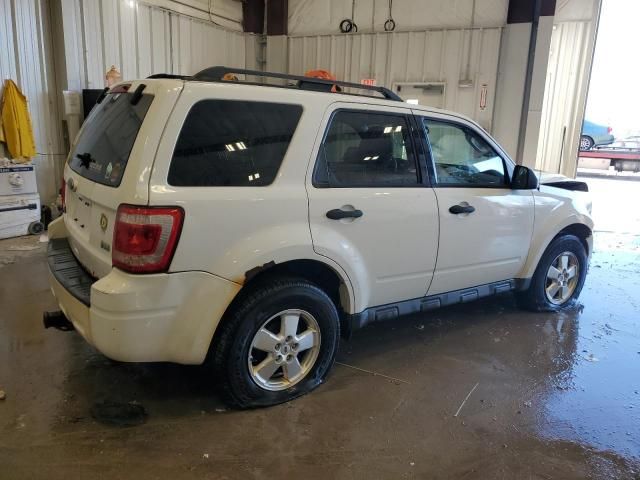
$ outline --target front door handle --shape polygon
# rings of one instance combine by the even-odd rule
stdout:
[[[357,209],[353,210],[333,209],[326,213],[327,218],[334,220],[339,220],[345,218],[358,218],[363,216],[363,212]]]
[[[472,213],[476,210],[473,206],[467,205],[454,205],[449,208],[449,212],[453,214],[465,214]]]

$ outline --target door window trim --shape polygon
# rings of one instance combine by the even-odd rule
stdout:
[[[427,164],[430,182],[433,188],[480,188],[503,189],[511,189],[511,178],[513,166],[500,148],[496,148],[495,142],[491,139],[482,131],[467,124],[448,118],[443,118],[433,117],[426,115],[413,113],[422,132],[422,141],[428,154]],[[506,179],[505,183],[501,185],[491,184],[450,184],[438,182],[435,170],[435,162],[427,129],[424,120],[449,124],[455,127],[472,132],[479,136],[493,149],[496,154],[502,161]]]
[[[416,124],[415,117],[409,110],[402,112],[379,110],[373,110],[357,108],[339,107],[332,111],[322,136],[316,156],[312,174],[312,186],[319,189],[334,188],[418,188],[431,187],[431,179],[426,170],[426,163],[427,151],[422,141],[417,138],[420,126]],[[403,184],[384,184],[386,185],[374,184],[344,185],[331,185],[327,182],[317,181],[318,171],[324,161],[321,158],[323,146],[335,116],[341,112],[389,115],[404,117],[409,127],[409,136],[416,164],[417,182],[411,185]]]

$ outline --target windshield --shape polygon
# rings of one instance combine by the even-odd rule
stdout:
[[[132,93],[118,93],[107,95],[100,104],[96,105],[86,120],[82,133],[69,159],[69,165],[76,172],[82,176],[95,182],[114,187],[119,186],[130,154],[139,130],[153,99],[152,95],[143,95],[135,105],[131,104]]]

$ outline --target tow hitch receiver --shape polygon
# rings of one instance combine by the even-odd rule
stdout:
[[[55,311],[51,312],[43,312],[43,322],[45,329],[51,328],[52,327],[62,331],[70,331],[74,330],[74,326],[66,317],[63,312],[59,311]]]

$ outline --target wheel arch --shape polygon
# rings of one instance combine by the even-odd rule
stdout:
[[[245,282],[226,309],[214,333],[211,344],[215,343],[217,335],[222,329],[220,328],[234,308],[243,301],[245,297],[255,289],[277,277],[291,277],[302,278],[318,286],[330,297],[338,310],[343,332],[347,332],[349,315],[355,305],[354,292],[350,281],[346,274],[338,268],[316,259],[297,259],[276,263],[272,261],[247,271]]]
[[[570,234],[576,236],[580,240],[584,247],[588,257],[591,255],[592,246],[590,243],[589,239],[593,234],[592,230],[587,225],[580,223],[574,223],[565,227],[556,234],[551,240],[549,244],[554,241],[558,237],[563,235]]]
[[[543,241],[539,241],[535,250],[530,253],[519,277],[523,279],[531,279],[543,254],[552,242],[560,236],[570,234],[576,236],[582,243],[589,258],[593,249],[592,237],[593,232],[591,227],[584,223],[577,222],[575,218],[566,225],[556,227]]]
[[[285,276],[296,277],[305,279],[321,288],[334,302],[339,310],[347,313],[351,311],[353,304],[353,294],[349,280],[344,273],[322,261],[314,259],[297,259],[278,263],[272,262],[251,270],[242,289],[252,288],[260,282],[266,281],[269,277],[278,276]]]

